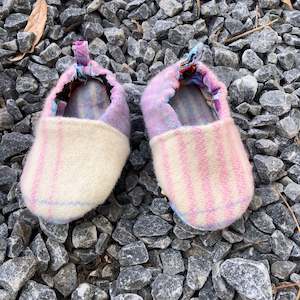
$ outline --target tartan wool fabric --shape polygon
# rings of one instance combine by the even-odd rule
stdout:
[[[154,167],[158,182],[164,194],[169,198],[171,207],[184,222],[195,228],[202,230],[215,230],[225,228],[241,217],[247,208],[252,198],[254,190],[254,185],[251,166],[241,140],[239,133],[230,115],[229,107],[226,99],[227,95],[226,88],[205,65],[197,62],[197,73],[201,79],[198,83],[200,90],[204,86],[210,91],[218,117],[216,121],[204,125],[188,126],[183,126],[174,110],[169,103],[170,98],[174,96],[176,91],[180,84],[178,78],[180,63],[168,67],[156,76],[149,84],[142,97],[141,105],[146,125],[150,138]]]

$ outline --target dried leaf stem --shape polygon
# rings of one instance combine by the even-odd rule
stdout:
[[[252,29],[250,30],[237,35],[235,35],[230,37],[225,40],[225,44],[228,44],[237,40],[243,37],[247,36],[252,33],[259,31],[265,28],[266,27],[270,26],[274,23],[278,21],[278,19],[274,19],[276,20],[271,21],[266,24],[260,26]]]

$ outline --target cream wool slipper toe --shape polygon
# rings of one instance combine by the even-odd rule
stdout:
[[[111,192],[119,177],[130,152],[129,139],[130,130],[129,117],[129,112],[123,87],[117,82],[113,74],[89,59],[87,42],[80,41],[75,43],[73,47],[77,62],[63,73],[47,98],[35,133],[35,141],[27,157],[23,173],[21,177],[21,188],[25,203],[31,212],[51,223],[66,223],[79,218],[89,211],[105,201]]]
[[[225,85],[219,81],[209,68],[193,59],[195,50],[186,59],[165,69],[153,78],[145,90],[141,102],[141,106],[150,141],[153,159],[154,167],[158,182],[164,194],[169,198],[171,207],[184,222],[193,227],[202,230],[217,230],[228,226],[242,216],[252,199],[254,187],[252,169],[240,137],[239,132],[230,115],[230,110],[226,99],[227,93]]]

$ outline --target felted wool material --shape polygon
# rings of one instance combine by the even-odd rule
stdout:
[[[105,201],[111,192],[120,175],[129,153],[129,141],[127,137],[115,128],[101,121],[97,121],[62,117],[47,117],[40,120],[37,129],[35,142],[28,156],[21,180],[21,187],[27,207],[35,214],[51,222],[58,223],[65,223],[78,218]]]
[[[174,95],[179,85],[178,75],[180,63],[169,67],[156,76],[149,84],[144,93],[141,104],[146,126],[149,133],[155,172],[160,186],[164,194],[169,198],[171,207],[184,222],[195,228],[203,230],[215,230],[225,228],[241,217],[247,208],[253,196],[254,188],[252,169],[238,131],[230,114],[230,110],[226,99],[227,95],[226,88],[205,65],[197,62],[197,71],[200,77],[199,88],[206,87],[212,95],[218,119],[206,125],[183,126],[177,117],[176,113],[168,102]]]
[[[111,192],[119,177],[129,154],[129,138],[130,131],[129,110],[124,89],[109,70],[103,68],[94,61],[90,60],[88,53],[88,46],[86,41],[79,41],[74,44],[76,63],[71,66],[62,74],[57,83],[51,91],[46,99],[42,113],[36,129],[36,139],[28,155],[21,178],[21,189],[27,207],[35,214],[53,223],[67,223],[82,216],[89,211],[105,201]],[[109,88],[110,94],[109,99],[103,99],[103,93],[94,94],[94,99],[90,99],[85,96],[75,98],[75,110],[72,108],[74,98],[65,95],[64,90],[74,83],[78,83],[77,78],[86,80],[86,89],[91,82],[99,77],[105,82],[105,88]],[[88,109],[96,98],[95,106],[102,113],[93,114],[93,120],[82,114],[73,114],[76,109],[85,106],[84,112],[88,112]],[[101,104],[98,100],[110,100],[102,111]],[[67,98],[57,102],[57,97]]]
[[[92,77],[103,76],[105,77],[109,85],[112,87],[111,92],[110,100],[111,102],[109,106],[101,117],[100,120],[108,124],[117,129],[123,133],[127,136],[131,135],[130,134],[129,109],[126,100],[126,96],[125,91],[123,87],[116,79],[114,74],[110,71],[100,66],[97,62],[90,60],[86,66],[79,66],[75,64],[69,67],[60,77],[57,83],[54,87],[50,92],[45,101],[44,107],[42,113],[42,117],[55,116],[57,113],[57,108],[54,101],[57,95],[62,91],[65,86],[77,78],[78,73]]]
[[[214,230],[226,227],[242,216],[248,206],[253,194],[253,182],[250,165],[242,144],[237,130],[231,118],[225,120],[217,121],[208,125],[187,127],[180,128],[155,137],[150,142],[157,179],[164,192],[170,199],[172,208],[185,222],[194,227],[205,230]]]

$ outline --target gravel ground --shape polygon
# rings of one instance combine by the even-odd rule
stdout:
[[[152,1],[148,0],[74,1],[47,0],[49,6],[47,24],[44,35],[33,53],[18,62],[10,63],[7,58],[30,48],[33,38],[32,34],[18,32],[25,27],[34,0],[0,1],[0,5],[7,3],[0,13],[0,209],[0,299],[31,299],[122,300],[154,299],[161,300],[192,299],[211,300],[218,299],[295,300],[298,291],[295,287],[274,289],[284,282],[300,282],[300,232],[283,200],[287,201],[300,222],[300,50],[300,0],[294,1],[294,10],[290,10],[278,0],[230,0],[214,1],[168,0]],[[256,188],[255,196],[248,210],[242,218],[223,231],[211,232],[198,231],[182,223],[173,213],[158,187],[153,172],[149,146],[139,106],[140,96],[148,80],[167,65],[174,62],[199,41],[203,43],[202,60],[211,66],[228,87],[232,112],[254,165]],[[66,67],[73,62],[71,45],[78,37],[89,40],[91,55],[97,62],[114,71],[127,90],[132,122],[131,154],[123,173],[113,193],[106,203],[79,220],[68,225],[53,225],[43,222],[30,214],[24,205],[18,183],[26,153],[33,141],[33,131],[41,109],[44,97]],[[273,25],[229,43],[229,37],[275,20]]]

